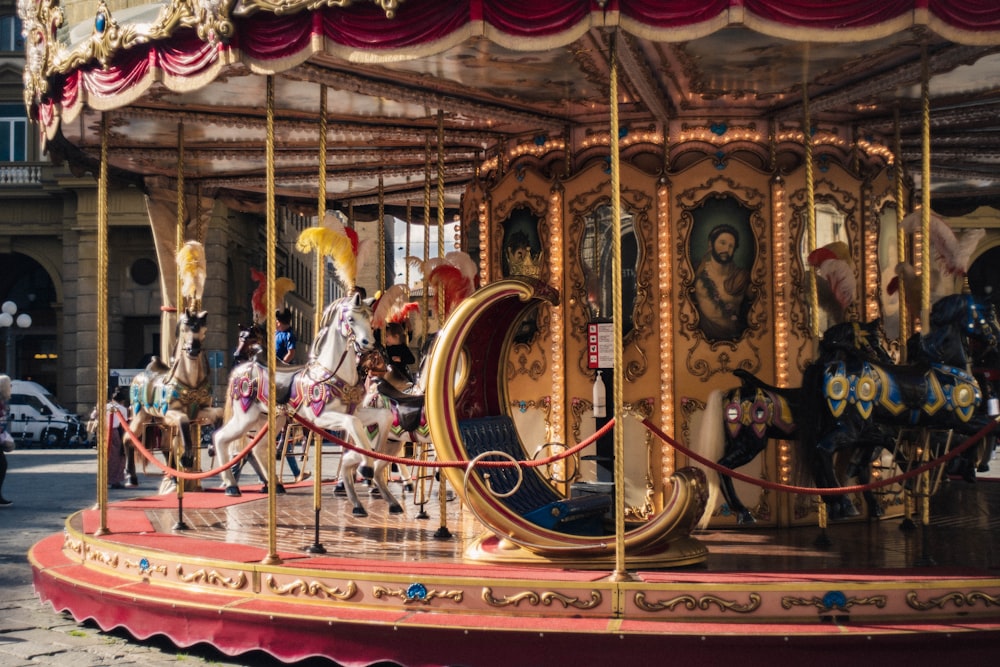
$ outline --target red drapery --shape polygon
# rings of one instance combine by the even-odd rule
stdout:
[[[401,4],[392,20],[375,3],[359,2],[346,7],[329,7],[285,16],[259,12],[248,17],[234,17],[235,34],[227,48],[253,62],[273,63],[276,68],[308,59],[320,36],[336,52],[375,59],[390,53],[418,55],[444,49],[470,36],[483,35],[520,50],[540,50],[569,43],[587,28],[617,25],[651,39],[674,41],[696,38],[728,25],[742,24],[768,35],[814,41],[846,41],[872,39],[916,25],[926,25],[951,40],[966,43],[1000,45],[1000,2],[993,0],[728,0],[609,0],[603,9],[595,0],[409,0]],[[164,41],[143,44],[118,54],[106,70],[93,63],[65,75],[52,89],[64,113],[88,99],[94,107],[111,108],[134,98],[156,78],[173,81],[204,76],[220,63],[220,50],[199,40],[192,29],[182,29]],[[53,112],[51,100],[43,100],[37,112],[40,120],[54,121],[60,115]]]

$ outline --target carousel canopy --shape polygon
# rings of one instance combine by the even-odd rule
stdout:
[[[549,150],[570,133],[608,132],[610,43],[616,41],[621,132],[650,133],[675,145],[686,127],[750,128],[766,134],[783,125],[801,127],[806,103],[811,121],[850,128],[852,142],[871,136],[892,148],[898,126],[902,160],[917,181],[921,174],[922,81],[929,80],[932,194],[935,206],[973,206],[1000,200],[1000,4],[981,0],[374,0],[272,0],[171,1],[148,4],[31,0],[19,3],[26,33],[25,99],[52,156],[92,170],[101,152],[101,114],[108,114],[108,157],[114,174],[149,187],[175,184],[180,162],[186,188],[228,199],[232,206],[261,207],[267,187],[265,172],[267,74],[274,77],[275,194],[282,201],[314,206],[318,195],[320,118],[325,107],[327,142],[326,164],[328,201],[374,204],[381,179],[387,204],[422,203],[429,169],[436,188],[439,144],[448,206],[486,168],[521,145]]]

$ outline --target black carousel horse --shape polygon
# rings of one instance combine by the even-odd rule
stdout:
[[[962,436],[973,435],[989,423],[990,419],[983,407],[983,394],[976,379],[969,369],[968,342],[975,339],[988,348],[996,348],[1000,337],[1000,325],[994,312],[969,294],[946,296],[934,304],[929,318],[930,332],[920,336],[912,346],[911,363],[901,366],[859,359],[840,360],[815,366],[807,370],[804,380],[803,427],[799,433],[807,453],[812,456],[818,487],[839,487],[833,464],[834,451],[854,447],[855,443],[894,439],[900,427],[950,430]],[[975,447],[968,457],[959,458],[965,462],[963,475],[974,480]]]
[[[726,392],[716,391],[709,397],[694,447],[698,451],[729,469],[736,469],[749,463],[763,451],[771,439],[798,441],[803,405],[803,389],[798,387],[780,388],[766,383],[747,371],[738,369],[733,373],[741,380],[741,385]],[[883,344],[879,319],[866,323],[841,323],[828,328],[820,342],[818,364],[836,360],[856,358],[889,362],[890,358]],[[738,497],[730,477],[719,473],[719,491],[740,525],[755,523],[753,515]],[[716,485],[712,484],[707,513],[714,512]],[[874,453],[874,443],[870,443],[860,455],[862,459]],[[878,505],[872,497],[867,499],[874,513]],[[858,475],[866,475],[867,466],[859,466]]]

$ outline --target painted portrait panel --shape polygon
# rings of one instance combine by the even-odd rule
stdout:
[[[694,282],[689,293],[698,313],[698,327],[708,340],[732,341],[741,337],[747,327],[747,316],[752,305],[751,278],[750,272],[756,257],[756,242],[751,230],[751,210],[730,195],[710,196],[692,212],[693,226],[690,240],[689,257],[694,270]]]

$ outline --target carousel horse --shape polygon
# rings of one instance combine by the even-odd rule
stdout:
[[[359,355],[374,347],[374,337],[371,324],[371,309],[362,302],[359,293],[333,302],[323,312],[320,330],[312,346],[309,362],[303,366],[280,367],[274,374],[276,391],[275,402],[284,412],[287,419],[297,418],[325,431],[343,431],[357,447],[394,456],[399,444],[388,440],[392,414],[389,410],[362,406],[364,387],[359,382],[357,361]],[[267,420],[269,379],[267,367],[254,359],[237,365],[230,374],[226,403],[227,421],[213,434],[213,444],[223,466],[229,461],[233,444],[242,441],[244,434],[261,429]],[[359,467],[369,468],[366,455],[349,448],[342,457],[342,478],[348,481],[346,491],[356,516],[368,516],[354,489],[353,481]],[[402,508],[383,481],[375,480],[392,513],[401,513]],[[232,496],[242,495],[228,466],[222,475],[226,485],[225,494]],[[251,453],[265,470],[266,443],[262,440]]]
[[[839,486],[832,464],[833,452],[858,442],[884,439],[902,427],[947,430],[969,437],[989,423],[990,418],[982,408],[982,390],[970,370],[967,349],[970,339],[978,340],[988,348],[995,348],[1000,340],[1000,328],[995,313],[968,294],[945,296],[933,305],[929,319],[930,331],[915,341],[911,364],[900,366],[858,359],[833,361],[810,368],[804,378],[803,425],[800,436],[807,452],[813,456],[818,487]],[[974,447],[968,457],[958,457],[967,464],[963,474],[974,479]]]
[[[263,327],[255,322],[253,322],[248,326],[238,325],[239,329],[238,343],[233,354],[233,365],[243,362],[252,360],[264,351],[263,341],[266,337],[266,333]]]
[[[155,418],[160,418],[167,425],[177,429],[183,444],[180,461],[182,467],[189,468],[193,465],[191,422],[217,425],[221,420],[221,412],[212,406],[213,401],[210,370],[202,345],[206,334],[207,313],[187,310],[181,314],[177,326],[177,341],[171,366],[167,366],[155,358],[145,369],[133,378],[130,388],[130,401],[133,414],[129,428],[136,433]]]
[[[800,387],[780,388],[769,385],[745,370],[738,369],[733,373],[741,380],[741,385],[726,392],[714,391],[707,402],[693,448],[726,468],[734,469],[744,466],[765,450],[770,439],[799,440],[799,419],[802,413],[803,391]],[[853,358],[864,358],[888,363],[890,358],[882,342],[879,319],[866,323],[843,323],[832,326],[824,334],[819,345],[819,362]],[[710,498],[704,523],[714,508],[719,491],[740,525],[756,522],[749,509],[742,503],[729,476],[719,473],[718,484],[710,483]],[[874,496],[865,496],[871,511],[877,512]],[[867,466],[859,466],[858,473],[863,477],[867,472]],[[875,451],[870,442],[864,451]],[[869,454],[858,452],[862,459]]]
[[[423,365],[428,357],[435,338],[431,337],[424,345],[418,370],[412,381],[394,367],[383,348],[379,347],[369,352],[362,358],[361,370],[368,375],[367,391],[363,404],[370,407],[391,410],[393,418],[388,437],[402,448],[408,456],[412,456],[413,443],[430,444],[430,432],[424,408],[425,376]],[[375,473],[378,477],[388,465],[383,462],[376,462]],[[405,485],[408,474],[402,470]]]

